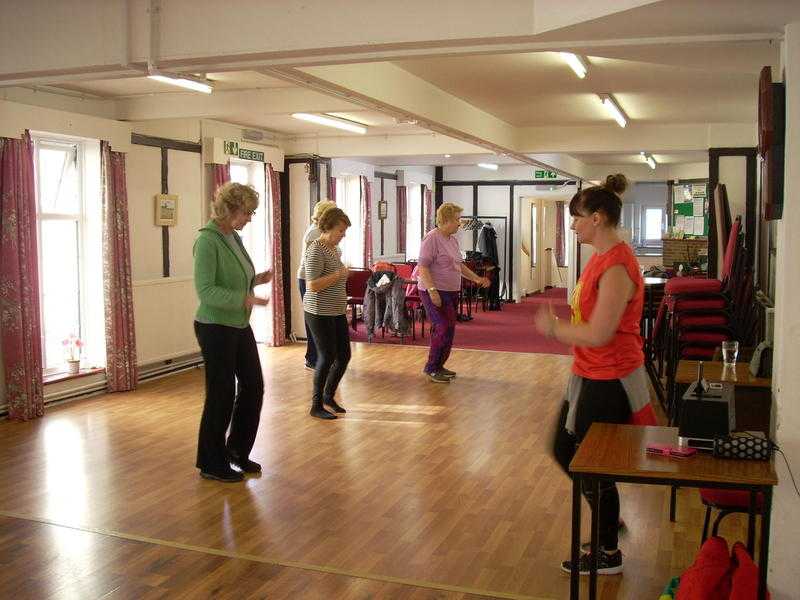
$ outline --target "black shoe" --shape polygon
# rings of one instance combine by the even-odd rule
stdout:
[[[456,372],[450,370],[443,367],[439,369],[439,373],[451,379],[457,378],[456,377]]]
[[[201,470],[200,475],[203,478],[228,483],[239,482],[244,479],[244,474],[231,469],[225,472],[219,473],[206,472]]]
[[[331,399],[323,401],[323,405],[328,407],[332,409],[336,413],[343,414],[347,412],[345,408],[341,406],[334,399]]]
[[[305,367],[306,369],[314,371],[315,369],[315,365],[308,362],[305,362]]]
[[[242,459],[236,454],[234,452],[228,451],[229,458],[229,462],[240,469],[244,473],[261,473],[262,469],[260,464],[249,459]]]
[[[427,373],[428,378],[435,383],[450,383],[451,378],[445,375],[441,371],[437,371],[432,373]]]
[[[597,570],[598,575],[613,575],[622,573],[623,568],[622,553],[618,549],[616,552],[609,554],[603,551],[599,551]],[[591,558],[591,554],[581,554],[579,558],[579,571],[580,575],[589,575],[590,570]],[[567,573],[571,573],[571,560],[561,562],[561,570]]]
[[[320,407],[316,408],[312,407],[310,411],[310,415],[317,418],[322,419],[328,420],[337,419],[336,415],[333,414]]]

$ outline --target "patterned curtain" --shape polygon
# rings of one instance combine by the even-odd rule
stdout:
[[[335,177],[328,177],[328,197],[327,199],[335,203],[336,201],[336,197],[337,181]]]
[[[566,248],[565,243],[566,231],[565,224],[565,202],[561,201],[557,201],[555,204],[556,212],[556,230],[555,253],[556,263],[558,267],[565,267],[565,262]]]
[[[407,208],[407,190],[406,186],[397,186],[396,191],[397,213],[397,253],[406,253],[406,230]]]
[[[21,140],[0,138],[0,327],[6,398],[10,419],[27,420],[42,416],[44,411],[40,308],[38,272],[37,221],[34,176],[33,143],[27,131]]]
[[[267,328],[268,332],[267,343],[271,346],[283,346],[286,342],[286,330],[284,306],[283,281],[282,240],[281,229],[282,225],[280,184],[279,179],[271,164],[267,164],[267,188],[270,192],[270,208],[267,212],[268,226],[268,234],[271,238],[271,268],[273,272],[273,278],[271,282],[271,300],[267,307],[268,321]]]
[[[363,223],[364,263],[364,268],[369,268],[372,263],[372,250],[373,246],[372,225],[372,206],[371,184],[365,176],[360,176],[361,190],[362,219]]]
[[[138,376],[132,286],[131,260],[125,161],[124,154],[111,151],[109,143],[101,140],[101,180],[103,193],[102,204],[103,281],[104,291],[107,387],[110,392],[130,391],[137,387]]]
[[[435,225],[435,213],[432,198],[432,190],[426,186],[424,194],[424,202],[425,218],[423,235],[427,233],[433,229]]]

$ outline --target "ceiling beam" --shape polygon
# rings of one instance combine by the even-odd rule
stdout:
[[[236,10],[221,10],[217,0],[171,0],[160,5],[159,68],[187,72],[252,69],[264,66],[292,66],[394,60],[415,57],[601,48],[649,45],[664,46],[778,39],[780,32],[722,31],[713,34],[610,39],[540,38],[545,32],[551,37],[567,26],[657,4],[650,0],[599,0],[564,3],[556,0],[507,0],[499,11],[492,3],[471,3],[466,11],[462,0],[407,0],[401,4],[391,0],[351,0],[347,12],[327,0],[306,0],[302,3],[287,3],[279,10],[272,10],[263,3],[241,3]],[[84,78],[97,79],[119,78],[143,73],[150,53],[150,29],[149,0],[78,0],[54,3],[50,0],[29,0],[25,2],[5,3],[0,28],[0,86],[60,83]],[[416,13],[427,17],[407,27],[399,26]]]

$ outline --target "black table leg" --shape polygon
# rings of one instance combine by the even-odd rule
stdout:
[[[768,567],[768,558],[771,516],[772,495],[773,491],[771,486],[765,486],[762,491],[764,499],[761,523],[761,534],[759,556],[759,577],[758,600],[766,600]]]
[[[579,569],[578,571],[581,521],[581,477],[577,474],[572,474],[573,485],[572,496],[572,524],[571,547],[571,562],[570,585],[570,600],[579,600],[580,589],[579,586]]]
[[[749,513],[748,518],[747,549],[747,551],[754,560],[755,557],[754,551],[755,549],[755,530],[756,508],[757,490],[753,487],[750,491]]]
[[[599,550],[599,478],[590,478],[591,494],[591,551],[589,589],[589,600],[596,600],[597,594],[597,574]]]
[[[672,485],[670,495],[670,521],[675,523],[676,519],[676,501],[677,499],[676,494],[677,490],[677,486]]]

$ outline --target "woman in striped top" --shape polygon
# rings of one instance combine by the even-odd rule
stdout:
[[[351,353],[346,311],[347,300],[346,285],[348,270],[341,261],[338,245],[351,223],[346,214],[339,208],[330,208],[321,215],[318,222],[320,237],[309,244],[306,250],[304,262],[305,266],[306,292],[303,301],[306,327],[313,337],[318,355],[315,368],[313,397],[310,415],[323,419],[335,419],[336,415],[326,410],[324,406],[328,406],[336,413],[347,412],[334,399],[335,392],[349,362]]]

